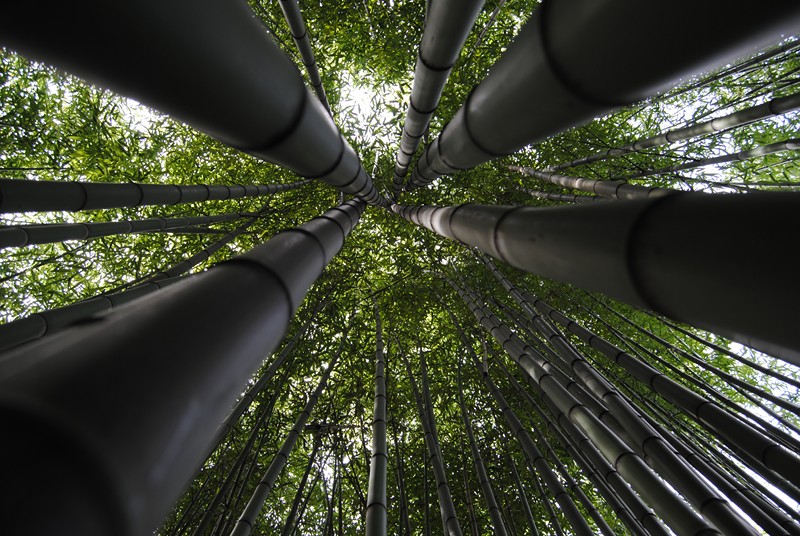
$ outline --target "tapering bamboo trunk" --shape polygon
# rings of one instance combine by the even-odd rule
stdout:
[[[666,197],[620,203],[599,203],[589,206],[548,208],[465,205],[446,207],[392,205],[394,212],[445,237],[461,241],[518,268],[603,293],[624,301],[723,335],[796,364],[800,364],[800,333],[786,320],[796,308],[791,296],[800,295],[800,283],[794,275],[784,249],[775,244],[791,243],[798,220],[796,208],[799,196],[792,193],[760,193],[754,196],[677,193]],[[708,248],[705,239],[696,233],[698,228],[716,236],[716,248]],[[762,307],[765,295],[770,298],[770,308]],[[763,240],[764,229],[769,229],[771,240]]]
[[[617,148],[606,149],[585,157],[568,162],[548,167],[544,171],[555,172],[569,168],[591,163],[611,157],[630,154],[657,147],[747,125],[766,118],[782,115],[800,107],[800,92],[783,97],[775,98],[763,103],[740,110],[721,117],[660,133]]]
[[[61,211],[80,211],[116,208],[162,205],[174,205],[215,200],[223,200],[250,197],[259,197],[299,188],[308,184],[311,180],[304,180],[283,184],[261,185],[167,185],[155,184],[71,182],[0,179],[0,213],[42,212]]]
[[[257,517],[283,469],[287,464],[289,456],[313,411],[319,398],[326,387],[331,373],[339,359],[345,339],[343,336],[340,346],[322,376],[314,392],[310,394],[306,404],[263,477],[259,481],[248,502],[231,532],[231,536],[246,536],[252,533]]]
[[[307,29],[300,10],[298,0],[280,0],[280,6],[289,27],[293,39],[308,73],[309,80],[319,100],[330,115],[331,109],[321,81],[319,71],[311,45]]]
[[[546,1],[534,13],[485,78],[471,93],[465,103],[421,156],[410,181],[412,186],[422,186],[441,176],[503,156],[621,106],[642,100],[673,84],[675,79],[709,70],[742,56],[745,49],[751,50],[781,40],[783,34],[794,34],[800,23],[800,7],[786,5],[783,10],[758,15],[757,19],[747,20],[735,15],[719,16],[724,3],[698,5],[688,0],[657,6],[629,0],[582,0],[569,6]],[[679,25],[693,38],[676,48],[672,29]],[[683,13],[699,10],[704,13],[688,24]],[[655,50],[662,52],[663,62],[648,61]],[[593,14],[576,18],[575,13]],[[646,42],[652,46],[638,46]]]
[[[425,442],[428,452],[428,458],[432,466],[437,486],[437,493],[439,500],[441,517],[444,533],[449,536],[459,536],[463,534],[456,514],[438,441],[436,433],[434,416],[431,407],[425,407],[425,403],[415,381],[410,362],[400,349],[400,354],[405,362],[410,383],[417,405],[425,436]],[[427,380],[423,375],[423,392],[428,391]],[[420,362],[423,363],[423,356],[421,351]]]
[[[650,176],[671,173],[708,166],[746,160],[786,151],[794,151],[800,149],[800,140],[796,139],[790,139],[783,141],[777,142],[730,154],[690,161],[679,164],[664,167],[653,170],[646,170],[620,177],[621,180],[626,180],[637,179]]]
[[[444,87],[477,16],[482,8],[484,0],[439,0],[427,4],[427,11],[422,38],[419,49],[407,114],[396,159],[392,189],[395,195],[402,190],[404,179],[422,138],[438,105]]]
[[[522,504],[529,532],[534,536],[540,536],[531,510],[529,502],[523,486],[515,463],[510,455],[505,456],[505,457],[515,483],[518,495]]]
[[[376,189],[353,150],[344,138],[319,100],[311,97],[297,68],[273,41],[245,2],[218,0],[198,4],[192,0],[146,1],[124,0],[115,4],[113,17],[127,21],[125,27],[107,24],[107,5],[99,0],[82,0],[71,9],[55,4],[45,9],[22,3],[7,11],[0,23],[0,44],[38,61],[57,67],[171,115],[235,148],[267,161],[282,165],[304,177],[317,178],[371,204],[382,205],[386,202]],[[35,20],[37,25],[18,24],[9,21]],[[141,29],[147,29],[148,41],[142,44]],[[157,76],[142,76],[142,72],[157,73]]]
[[[168,289],[62,331],[59,335],[3,354],[0,413],[6,423],[5,430],[19,439],[0,444],[3,459],[17,459],[19,469],[7,471],[1,484],[4,497],[11,489],[16,496],[31,498],[39,492],[37,469],[54,482],[52,491],[66,498],[53,506],[50,518],[83,534],[143,534],[158,525],[207,453],[220,424],[252,373],[282,338],[291,314],[358,221],[365,204],[353,200],[297,227],[280,233],[261,246]],[[26,500],[4,520],[11,532],[50,532],[45,524],[30,527],[36,500]],[[46,455],[53,465],[42,465],[24,460],[41,460],[41,449],[57,442],[62,448]]]
[[[532,168],[512,165],[509,170],[518,172],[524,175],[534,177],[545,182],[598,195],[605,198],[616,199],[641,199],[664,196],[674,192],[673,190],[657,187],[649,187],[631,184],[618,180],[600,180],[569,176],[548,172],[536,170]]]
[[[387,407],[384,350],[380,313],[376,302],[374,308],[376,323],[376,347],[375,386],[373,420],[373,436],[372,455],[369,470],[369,485],[365,518],[365,531],[367,536],[386,536],[388,528],[387,492],[386,488],[388,459],[388,451],[386,433],[386,415]]]

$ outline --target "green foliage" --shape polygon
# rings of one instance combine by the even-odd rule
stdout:
[[[508,464],[509,457],[518,468],[540,532],[554,532],[532,474],[465,353],[449,312],[456,316],[526,426],[540,431],[615,531],[626,530],[544,421],[515,394],[490,355],[503,352],[477,324],[445,279],[455,280],[506,306],[517,306],[465,247],[439,238],[385,211],[371,208],[313,289],[291,327],[286,341],[307,321],[310,327],[293,350],[294,359],[272,380],[201,469],[160,532],[165,535],[190,533],[234,466],[234,481],[210,526],[217,535],[229,530],[259,477],[263,474],[340,342],[346,325],[350,330],[329,386],[263,513],[258,529],[266,534],[281,530],[316,437],[321,443],[298,534],[362,533],[370,453],[375,335],[372,303],[377,302],[384,320],[390,425],[389,532],[402,534],[399,503],[400,464],[412,529],[419,535],[426,523],[438,532],[435,486],[424,448],[422,429],[400,354],[408,355],[418,375],[418,353],[426,352],[434,410],[456,508],[463,528],[469,527],[468,501],[480,532],[489,533],[489,515],[474,472],[458,403],[456,372],[461,367],[468,409],[479,445],[508,524],[525,534],[526,522]],[[269,184],[295,181],[291,173],[237,152],[141,105],[5,51],[0,54],[0,164],[4,178],[164,184]],[[358,0],[354,2],[300,2],[335,119],[382,190],[388,190],[424,21],[422,0]],[[570,130],[512,156],[434,182],[429,188],[403,194],[406,203],[542,204],[517,190],[522,185],[556,191],[507,172],[510,163],[545,167],[796,91],[799,59],[792,49],[742,71],[687,82],[679,89]],[[0,264],[0,296],[6,321],[94,296],[160,271],[218,240],[219,234],[150,233],[4,250]],[[720,393],[718,399],[741,405],[789,434],[800,425],[797,414],[770,407],[788,426],[767,415],[759,405],[709,369],[698,367],[615,315],[613,311],[720,370],[768,392],[796,401],[797,391],[670,328],[655,317],[563,285],[506,269],[508,277],[693,390],[703,391],[690,377]],[[487,2],[452,74],[430,132],[439,132],[497,58],[538,2]],[[672,147],[580,167],[569,172],[605,178],[799,136],[796,113]],[[317,183],[269,198],[270,214],[194,270],[199,271],[255,246],[282,229],[301,224],[337,202],[338,192]],[[707,181],[729,184],[799,183],[794,157],[783,154],[676,177],[647,178],[647,184],[686,189],[721,189]],[[244,199],[187,205],[70,213],[4,215],[3,223],[103,221],[258,210],[264,200]],[[660,420],[716,445],[714,436],[576,338],[573,343],[639,406]],[[300,65],[277,2],[251,1],[251,6],[284,50]],[[797,369],[707,334],[701,335],[782,374],[797,378]],[[274,404],[274,409],[240,468],[234,465],[262,410]],[[526,324],[507,312],[504,319],[525,337]],[[233,222],[213,227],[227,232],[238,224]],[[556,507],[558,523],[569,525]]]

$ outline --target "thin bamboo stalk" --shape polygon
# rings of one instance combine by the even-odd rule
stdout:
[[[357,223],[365,205],[355,199],[294,229],[287,230],[243,255],[153,295],[64,330],[60,334],[3,354],[0,388],[4,394],[0,408],[8,431],[18,439],[0,444],[3,458],[17,460],[20,470],[7,470],[2,485],[25,497],[38,493],[36,471],[53,480],[53,492],[66,486],[50,518],[83,534],[144,534],[159,524],[205,456],[220,424],[252,373],[282,338],[293,311]],[[21,501],[21,506],[6,516],[6,527],[13,532],[30,532],[36,501]],[[56,442],[63,447],[47,454],[51,466],[22,462],[41,459],[43,448]]]
[[[522,188],[521,191],[538,198],[552,201],[579,204],[589,204],[600,201],[605,201],[604,197],[591,195],[591,196],[568,194],[561,194]]]
[[[400,351],[401,356],[405,362],[411,386],[417,405],[425,436],[425,441],[428,452],[428,458],[433,468],[434,475],[437,485],[437,494],[439,499],[441,518],[445,534],[449,536],[459,536],[463,534],[457,517],[438,441],[432,408],[426,408],[425,403],[416,383],[410,363],[404,353]],[[426,379],[423,375],[423,392],[428,390]],[[421,364],[423,360],[423,355],[421,351]]]
[[[526,167],[511,165],[509,170],[518,172],[527,176],[532,176],[540,180],[557,185],[591,193],[602,197],[614,199],[641,199],[664,196],[674,192],[673,190],[657,187],[650,187],[630,184],[620,180],[600,180],[562,175],[557,173],[541,171]]]
[[[369,470],[369,484],[365,517],[365,531],[367,536],[383,536],[387,535],[388,525],[387,492],[386,487],[387,479],[388,451],[386,433],[386,414],[387,408],[384,349],[380,313],[376,302],[374,308],[376,323],[376,348],[375,387],[373,419],[373,436],[372,455]]]
[[[781,152],[790,151],[794,151],[800,149],[800,140],[796,139],[791,139],[783,141],[777,142],[730,154],[690,161],[684,163],[660,168],[653,170],[646,170],[620,177],[620,180],[626,181],[656,175],[679,172],[684,170],[739,161],[743,161]]]
[[[0,248],[11,247],[19,247],[31,245],[61,242],[72,240],[86,240],[101,237],[126,234],[180,230],[189,231],[192,226],[226,222],[243,218],[249,215],[245,213],[228,213],[212,216],[181,217],[173,218],[151,218],[140,220],[95,223],[91,222],[83,223],[74,223],[19,225],[0,227]]]
[[[318,98],[330,115],[331,110],[320,76],[314,53],[309,38],[307,29],[300,10],[298,0],[280,0],[280,6],[289,27],[293,39],[308,73],[309,80]]]
[[[251,197],[259,197],[300,188],[310,183],[309,179],[283,184],[259,185],[169,185],[157,184],[70,182],[0,179],[0,213],[7,213],[96,210],[100,209],[182,204],[218,200],[224,200]]]
[[[547,167],[544,171],[555,172],[565,169],[595,162],[611,157],[640,152],[647,149],[674,143],[713,133],[740,127],[771,117],[782,115],[800,108],[800,92],[783,97],[775,98],[761,104],[755,105],[717,118],[676,129],[671,130],[616,148],[605,149],[591,155],[556,165]]]

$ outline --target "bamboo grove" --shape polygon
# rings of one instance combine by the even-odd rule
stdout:
[[[82,0],[5,5],[0,26],[0,158],[0,397],[2,530],[7,534],[312,535],[714,535],[800,535],[800,335],[796,328],[800,124],[800,6],[787,3],[741,13],[722,1],[546,0],[363,0],[355,2],[128,0],[112,4]]]

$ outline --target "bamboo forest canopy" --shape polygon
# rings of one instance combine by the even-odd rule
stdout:
[[[469,534],[800,535],[800,336],[796,326],[800,287],[795,269],[800,179],[800,5],[752,6],[744,16],[722,1],[652,3],[632,0],[359,0],[353,2],[130,0],[111,3],[85,0],[6,5],[0,27],[0,153],[0,422],[3,430],[0,511],[9,534],[229,535],[264,534]]]

